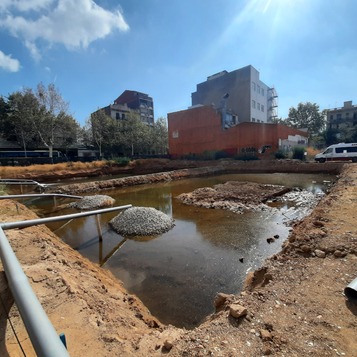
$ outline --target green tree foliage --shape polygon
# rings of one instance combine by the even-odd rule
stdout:
[[[151,126],[141,120],[137,112],[133,111],[128,114],[125,119],[118,120],[106,115],[104,110],[99,110],[92,114],[82,129],[74,118],[68,112],[68,103],[64,101],[61,95],[52,83],[46,87],[41,82],[34,91],[29,88],[10,94],[7,99],[0,97],[0,130],[2,135],[9,139],[16,140],[24,150],[48,147],[51,156],[54,147],[60,147],[64,149],[76,143],[87,145],[94,145],[98,148],[101,157],[112,158],[123,156],[131,156],[153,154],[166,154],[168,147],[168,130],[165,118],[160,118]]]
[[[168,130],[166,122],[166,119],[161,117],[155,122],[153,127],[152,130],[152,147],[153,151],[157,154],[167,154],[168,150]]]
[[[0,129],[3,133],[6,128],[6,125],[9,112],[9,106],[6,100],[1,95],[0,98]]]
[[[273,120],[272,118],[272,123],[277,124],[281,124],[285,125],[287,124],[285,120],[281,118],[274,118]]]
[[[90,119],[87,123],[88,129],[90,132],[93,142],[98,149],[100,157],[103,157],[103,151],[106,147],[110,147],[113,141],[112,141],[115,136],[116,131],[114,118],[113,119],[105,114],[104,110],[97,110],[96,112],[92,113]]]
[[[125,120],[120,121],[123,143],[123,145],[126,155],[131,155],[131,156],[149,153],[150,149],[151,140],[150,139],[150,132],[151,128],[145,123],[141,120],[139,116],[134,113],[130,113]]]
[[[33,147],[35,142],[35,130],[34,123],[43,112],[35,96],[31,90],[27,89],[22,92],[16,92],[10,95],[8,99],[9,112],[8,115],[6,128],[4,128],[4,132],[8,137],[15,136],[17,143],[24,149],[25,153],[29,147]]]
[[[82,136],[86,142],[91,141],[98,148],[101,157],[111,158],[124,157],[130,157],[151,154],[166,154],[168,146],[168,132],[165,119],[160,117],[152,127],[141,120],[138,114],[134,112],[128,114],[125,119],[114,119],[105,114],[104,110],[99,110],[92,114],[90,120],[87,121],[85,129],[83,131]]]
[[[305,148],[303,147],[297,147],[297,146],[293,148],[293,159],[296,159],[304,161],[305,159]]]
[[[322,134],[322,139],[323,145],[321,145],[321,148],[335,144],[339,142],[338,135],[338,131],[335,129],[327,128]]]
[[[46,88],[41,82],[37,87],[36,96],[42,111],[42,115],[39,116],[33,121],[37,137],[42,144],[49,149],[51,158],[54,145],[55,146],[63,146],[71,144],[76,141],[77,133],[79,126],[75,120],[68,113],[68,103],[64,101],[61,95],[53,84],[49,84]]]
[[[46,87],[41,83],[37,86],[36,92],[29,88],[10,94],[6,103],[6,113],[1,115],[1,130],[3,135],[8,138],[14,138],[25,151],[30,148],[34,149],[46,146],[49,150],[49,155],[51,158],[54,146],[65,147],[76,142],[79,125],[75,120],[68,112],[68,105],[52,83]],[[2,108],[2,104],[0,101],[0,108]],[[4,110],[0,109],[2,113]]]
[[[307,128],[309,133],[310,137],[317,135],[322,132],[326,124],[326,120],[324,112],[319,112],[319,106],[315,103],[307,102],[305,103],[299,103],[297,108],[292,107],[289,109],[289,113],[288,117],[285,121],[286,124],[290,126],[295,128],[302,129]]]

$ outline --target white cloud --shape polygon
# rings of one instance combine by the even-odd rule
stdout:
[[[11,55],[8,55],[4,54],[0,49],[0,68],[4,69],[5,71],[14,72],[18,72],[20,68],[20,62],[16,59],[12,58]]]
[[[26,40],[24,44],[30,52],[32,57],[37,61],[41,59],[41,55],[37,47],[34,42],[28,41]]]
[[[0,26],[8,30],[13,35],[23,40],[27,48],[29,48],[34,58],[39,58],[39,54],[35,41],[44,40],[50,44],[62,44],[68,49],[86,48],[93,41],[104,38],[116,30],[125,32],[130,29],[122,14],[119,10],[113,11],[106,10],[98,5],[92,0],[57,0],[55,6],[51,8],[52,0],[30,0],[29,3],[32,3],[32,10],[37,10],[46,7],[46,11],[37,12],[37,18],[15,15],[11,13],[11,7],[15,7],[19,10],[23,10],[27,9],[23,5],[21,9],[19,4],[25,1],[10,1],[11,5],[7,5],[6,15],[0,18]],[[8,4],[9,0],[5,0]]]
[[[0,10],[5,9],[12,10],[10,9],[15,9],[21,11],[38,10],[46,8],[52,3],[55,1],[53,0],[25,0],[27,1],[21,0],[2,0],[0,4]]]

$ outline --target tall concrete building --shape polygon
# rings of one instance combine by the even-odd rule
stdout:
[[[135,91],[130,90],[126,90],[114,101],[114,105],[125,105],[131,109],[136,110],[140,113],[140,117],[142,121],[150,125],[154,125],[154,118],[153,99],[147,94]]]
[[[337,133],[337,137],[343,139],[340,135],[344,132],[351,131],[355,129],[357,125],[357,105],[353,105],[351,101],[345,101],[343,107],[335,108],[326,110],[327,120],[327,125],[329,129],[334,129]]]
[[[149,125],[154,125],[154,118],[153,99],[147,94],[136,91],[129,90],[125,90],[114,102],[114,103],[108,106],[100,109],[105,111],[106,114],[114,119],[121,120],[126,118],[130,114],[128,113],[133,113],[139,116],[141,120]]]
[[[270,87],[261,81],[259,77],[259,72],[252,66],[250,65],[231,72],[223,71],[208,77],[206,81],[197,85],[196,92],[192,93],[192,106],[205,105],[211,105],[216,109],[222,112],[223,122],[222,124],[227,127],[240,123],[247,122],[270,123],[277,117],[277,94],[274,88]]]

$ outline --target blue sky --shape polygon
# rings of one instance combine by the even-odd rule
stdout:
[[[301,102],[311,101],[317,103],[322,109],[342,106],[344,101],[352,100],[357,105],[356,89],[357,73],[357,1],[353,0],[114,0],[0,0],[0,95],[4,96],[26,87],[35,88],[40,81],[45,84],[54,83],[64,99],[69,102],[70,112],[82,126],[89,117],[90,113],[111,103],[126,89],[144,92],[153,97],[155,118],[166,117],[167,113],[185,109],[191,105],[191,93],[195,91],[198,83],[205,81],[208,76],[223,70],[232,71],[250,64],[260,72],[260,79],[269,86],[275,86],[279,96],[278,117],[287,118],[289,108]]]

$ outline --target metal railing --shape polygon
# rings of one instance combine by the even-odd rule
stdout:
[[[38,356],[55,357],[70,356],[51,323],[32,289],[28,280],[22,269],[20,264],[7,239],[2,228],[0,226],[0,256],[8,282],[10,288],[19,311],[33,346]]]
[[[77,199],[81,199],[84,197],[82,196],[71,195],[65,194],[47,194],[44,193],[40,194],[28,194],[10,195],[6,195],[0,196],[0,199],[9,199],[28,198],[33,198],[52,197],[73,198]]]
[[[23,186],[26,185],[34,185],[38,187],[40,191],[46,190],[45,189],[46,187],[51,185],[40,183],[34,180],[26,179],[0,179],[0,184],[7,185],[20,185],[20,189],[22,194],[23,192]]]
[[[5,234],[4,230],[16,228],[23,228],[31,226],[93,215],[120,210],[124,210],[133,206],[127,205],[97,210],[46,218],[23,221],[2,223],[0,225],[0,256],[8,282],[10,288],[19,311],[37,356],[44,357],[61,357],[70,356],[65,346],[55,330],[49,319],[32,289],[28,279],[22,269],[20,263],[11,247]]]

